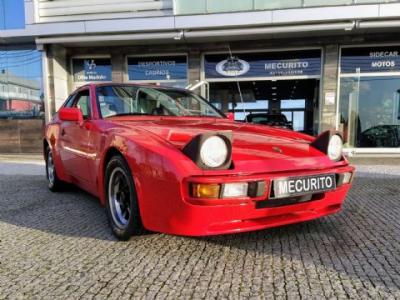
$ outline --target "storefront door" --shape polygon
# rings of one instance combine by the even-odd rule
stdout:
[[[223,112],[234,112],[236,121],[253,121],[256,113],[272,120],[285,120],[294,130],[313,135],[318,134],[319,116],[319,98],[321,71],[321,50],[302,50],[297,51],[266,52],[256,53],[251,52],[241,53],[210,54],[204,56],[204,78],[209,84],[209,97],[211,102]],[[280,123],[266,120],[259,124]]]
[[[400,46],[383,46],[381,47],[347,48],[342,49],[341,58],[340,91],[338,126],[343,133],[346,148],[355,148],[355,152],[373,152],[380,151],[376,148],[386,148],[381,151],[398,152],[400,147]]]
[[[315,79],[304,79],[300,80],[281,80],[234,82],[210,83],[210,101],[218,108],[224,112],[234,112],[236,121],[245,121],[246,116],[253,114],[284,115],[288,121],[292,123],[294,130],[315,135],[317,132],[318,108],[319,80]]]

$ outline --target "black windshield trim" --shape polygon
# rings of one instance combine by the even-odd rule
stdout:
[[[119,114],[111,115],[103,118],[105,118],[105,119],[114,117],[133,116],[158,116],[153,114],[139,113],[121,113],[123,114]]]

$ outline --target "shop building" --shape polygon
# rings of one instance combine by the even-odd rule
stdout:
[[[299,0],[283,1],[249,0],[243,1],[203,0],[147,1],[121,0],[119,5],[113,5],[104,0],[92,0],[90,5],[80,1],[38,1],[24,0],[25,26],[19,29],[5,29],[0,32],[6,47],[16,53],[14,49],[24,47],[20,64],[14,62],[10,65],[23,65],[25,59],[33,64],[37,60],[24,57],[28,48],[32,56],[37,55],[40,61],[34,71],[21,72],[25,75],[34,72],[26,80],[36,79],[38,90],[32,87],[30,103],[40,99],[42,112],[37,113],[37,105],[32,115],[48,120],[75,88],[89,82],[138,82],[191,88],[205,97],[224,112],[234,112],[236,120],[243,120],[248,113],[284,114],[293,124],[295,130],[315,135],[327,129],[339,130],[345,139],[347,152],[352,155],[400,155],[400,40],[398,36],[400,21],[400,1],[358,0]],[[17,119],[16,109],[5,105],[10,98],[4,97],[0,115],[9,114],[8,119]],[[4,74],[17,73],[10,66]]]

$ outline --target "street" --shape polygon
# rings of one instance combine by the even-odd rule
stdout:
[[[0,160],[0,299],[79,299],[179,298],[183,299],[218,298],[318,299],[323,298],[400,298],[400,166],[359,166],[355,183],[342,212],[336,215],[306,223],[249,233],[201,238],[192,238],[150,233],[132,238],[129,242],[118,242],[111,234],[103,208],[95,198],[77,189],[55,194],[48,191],[42,162],[38,160],[5,162]]]

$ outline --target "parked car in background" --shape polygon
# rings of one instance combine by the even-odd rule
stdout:
[[[350,166],[342,153],[343,141],[338,133],[328,131],[316,138],[299,133],[266,126],[256,126],[230,120],[202,98],[186,90],[151,86],[127,84],[91,84],[82,87],[72,94],[47,126],[43,142],[48,184],[50,191],[58,191],[65,182],[74,184],[98,197],[105,207],[112,231],[120,240],[126,240],[143,229],[172,234],[198,236],[243,232],[311,220],[338,212],[351,186],[354,168]]]
[[[253,113],[255,114],[250,114],[246,116],[245,122],[250,123],[265,125],[293,130],[293,126],[292,122],[288,121],[285,115],[283,114],[275,114],[257,113]]]
[[[383,147],[392,148],[396,148],[400,147],[400,125],[377,125],[379,126],[372,127],[362,132],[358,140],[358,147],[376,148]]]

